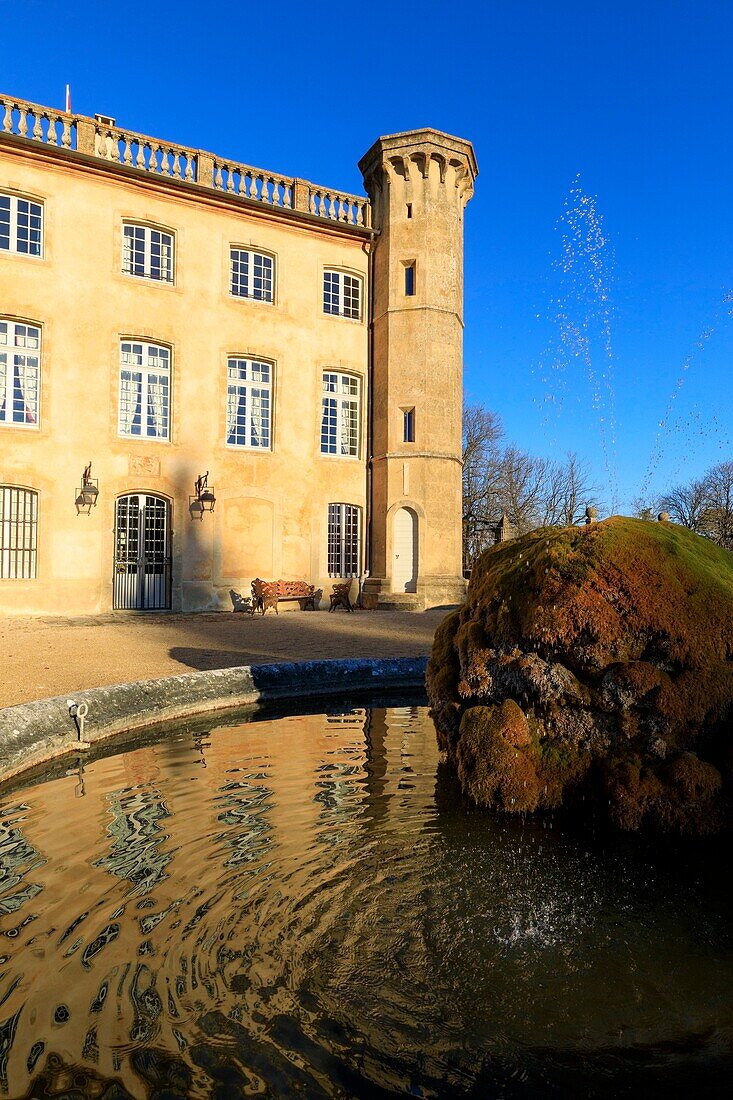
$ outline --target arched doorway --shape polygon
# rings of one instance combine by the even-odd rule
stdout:
[[[395,514],[393,524],[393,545],[392,588],[393,592],[416,592],[418,572],[418,517],[412,509],[402,507]]]
[[[171,601],[170,503],[164,498],[142,492],[121,496],[117,499],[115,518],[115,547],[113,608],[118,609],[151,610],[170,609]]]

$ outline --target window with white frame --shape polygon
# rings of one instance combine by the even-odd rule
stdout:
[[[10,485],[0,485],[0,579],[36,579],[37,542],[37,493],[33,490],[26,489]]]
[[[359,320],[361,316],[361,292],[362,282],[361,277],[334,270],[325,270],[324,274],[323,289],[323,307],[324,313]]]
[[[261,449],[271,449],[271,401],[273,366],[269,362],[229,356],[227,364],[227,396],[226,441],[228,445]]]
[[[37,427],[39,412],[41,333],[40,327],[22,322],[16,322],[6,318],[0,318],[0,423],[26,427]]]
[[[0,192],[0,251],[38,257],[42,256],[43,216],[43,204],[23,197]]]
[[[349,456],[357,456],[359,448],[360,384],[357,376],[328,371],[323,373],[321,440],[320,448],[322,454]]]
[[[123,242],[122,267],[123,273],[158,281],[173,283],[174,238],[172,234],[148,226],[133,224],[123,224]]]
[[[361,508],[351,504],[331,503],[328,507],[328,576],[337,578],[358,576],[360,571],[361,534]]]
[[[233,247],[230,250],[230,291],[233,296],[250,298],[271,303],[274,301],[274,257],[245,248]]]
[[[165,440],[169,439],[170,425],[170,349],[143,341],[121,340],[120,347],[119,435],[127,437],[141,437]]]

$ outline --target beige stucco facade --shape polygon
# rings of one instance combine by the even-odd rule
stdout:
[[[38,493],[35,577],[0,577],[0,612],[94,614],[115,607],[117,499],[129,493],[165,501],[171,582],[165,605],[179,611],[229,607],[229,588],[247,591],[253,577],[308,580],[327,593],[334,580],[328,557],[328,504],[349,504],[361,510],[360,568],[382,579],[373,594],[382,599],[390,590],[390,517],[401,502],[416,514],[420,569],[414,598],[423,606],[443,601],[460,585],[460,440],[462,289],[462,209],[476,169],[467,143],[421,131],[421,147],[455,145],[461,171],[429,155],[423,182],[412,184],[414,215],[407,227],[396,213],[406,196],[396,193],[393,174],[374,192],[375,228],[369,226],[369,203],[338,195],[337,216],[323,216],[322,192],[302,182],[261,174],[271,187],[258,198],[214,186],[217,161],[202,153],[191,154],[198,178],[187,179],[101,156],[99,140],[84,153],[81,138],[95,124],[76,115],[78,147],[64,148],[11,131],[0,136],[0,193],[33,200],[43,206],[42,255],[26,255],[0,248],[0,319],[40,327],[40,405],[35,423],[0,422],[0,485],[21,487]],[[169,438],[126,438],[120,431],[120,343],[128,339],[170,349]],[[230,357],[263,360],[272,365],[270,447],[255,449],[227,444],[227,362]],[[321,453],[323,371],[345,374],[358,380],[358,442],[355,455]],[[122,273],[124,224],[162,229],[175,240],[172,283]],[[273,257],[273,301],[231,295],[231,248],[236,246]],[[359,318],[323,312],[324,273],[327,269],[359,278],[361,289]],[[188,503],[197,477],[207,471],[217,499],[214,512],[192,520]],[[84,467],[91,461],[100,496],[88,515],[77,515],[74,502]],[[398,299],[404,259],[417,257],[418,291],[407,312]],[[416,408],[416,440],[401,457],[402,406]],[[282,201],[273,201],[278,180]]]

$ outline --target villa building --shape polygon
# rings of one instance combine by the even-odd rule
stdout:
[[[380,137],[360,162],[368,198],[345,194],[123,129],[111,118],[63,113],[0,94],[0,576],[0,613],[92,614],[117,609],[201,610],[228,606],[231,587],[247,593],[252,578],[310,581],[326,593],[337,578],[361,578],[367,605],[436,606],[461,599],[461,467],[463,212],[478,172],[471,143],[430,129]]]

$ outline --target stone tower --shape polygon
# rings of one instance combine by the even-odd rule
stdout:
[[[463,282],[463,210],[472,195],[477,166],[472,143],[434,130],[424,129],[379,138],[359,163],[372,204],[375,239],[372,276],[372,384],[370,577],[365,586],[365,598],[371,603],[432,607],[463,600],[461,474]]]

